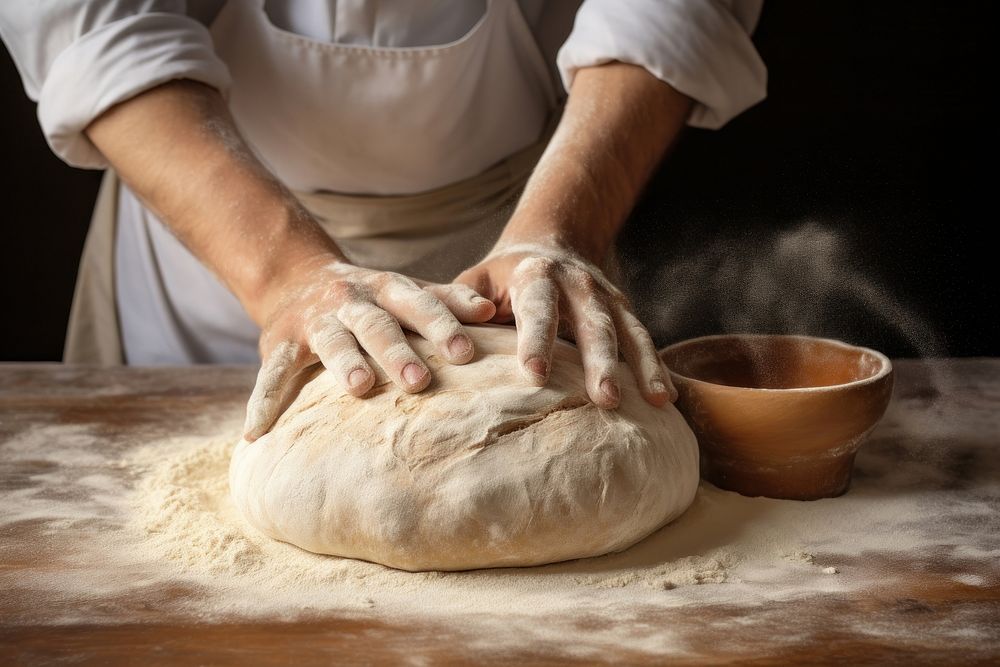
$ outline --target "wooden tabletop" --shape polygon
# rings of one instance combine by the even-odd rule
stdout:
[[[117,464],[136,443],[169,436],[209,434],[217,423],[240,415],[255,374],[248,368],[95,369],[40,365],[0,365],[0,596],[0,654],[6,664],[69,663],[137,663],[258,664],[343,663],[492,664],[500,663],[579,664],[610,661],[641,664],[663,663],[665,655],[631,644],[625,629],[620,643],[601,653],[581,654],[571,643],[535,642],[515,634],[484,647],[446,618],[391,619],[333,612],[298,619],[189,614],[176,602],[188,592],[180,589],[151,591],[140,586],[124,595],[96,583],[90,596],[61,596],[58,586],[38,587],[30,583],[94,571],[98,565],[71,548],[83,531],[112,538],[116,520],[82,504],[64,530],[43,513],[32,516],[27,498],[59,497],[68,467],[81,476],[97,470],[128,480],[129,471]],[[873,583],[863,589],[779,600],[753,606],[711,603],[693,607],[637,609],[630,623],[667,628],[683,643],[683,652],[669,656],[672,664],[999,664],[1000,654],[1000,537],[993,533],[994,556],[971,555],[954,549],[867,555],[846,563]],[[946,481],[936,480],[942,494],[990,505],[1000,514],[1000,479],[989,480],[1000,453],[996,414],[1000,414],[1000,360],[898,361],[895,401],[934,406],[942,391],[954,392],[947,405],[962,405],[961,422],[949,423],[958,413],[941,412],[933,446],[951,448]],[[909,447],[909,436],[877,431],[865,449],[914,458],[930,440]],[[582,642],[591,630],[586,610],[580,610],[578,626]],[[60,447],[71,454],[64,463],[44,454]],[[996,531],[996,518],[983,521],[981,531]],[[128,565],[107,576],[128,576]]]

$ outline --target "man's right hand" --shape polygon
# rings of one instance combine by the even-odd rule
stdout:
[[[106,111],[87,128],[87,134],[124,180],[188,248],[230,288],[262,330],[260,345],[263,364],[249,404],[245,432],[248,441],[265,434],[300,388],[304,370],[320,360],[352,395],[362,395],[370,389],[376,376],[360,350],[364,349],[404,391],[417,392],[431,381],[427,367],[407,343],[401,328],[414,330],[435,344],[446,361],[466,364],[475,353],[461,323],[487,322],[495,313],[495,306],[465,285],[419,285],[403,275],[348,265],[338,247],[294,196],[260,162],[241,137],[219,92],[191,81],[172,81],[140,94]]]
[[[289,281],[277,286],[280,294],[265,321],[260,341],[262,364],[248,407],[243,437],[250,442],[266,433],[298,392],[305,370],[319,361],[334,374],[347,392],[359,397],[371,389],[376,376],[361,350],[365,351],[404,392],[420,392],[431,381],[428,367],[407,342],[402,328],[414,331],[433,343],[447,362],[464,365],[475,355],[472,342],[461,324],[487,322],[495,313],[495,305],[465,285],[420,285],[404,275],[358,267],[323,254],[297,267]]]

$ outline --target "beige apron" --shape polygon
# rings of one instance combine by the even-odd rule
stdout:
[[[431,281],[447,281],[483,257],[499,236],[534,166],[545,147],[559,116],[555,113],[549,127],[538,142],[504,160],[476,177],[425,193],[393,197],[341,195],[330,193],[295,193],[349,258],[359,265],[398,272]],[[114,255],[119,181],[113,170],[105,173],[92,218],[78,274],[64,352],[64,363],[115,365],[124,363],[115,296]]]
[[[388,47],[330,43],[291,33],[272,24],[261,0],[229,1],[211,27],[215,52],[227,63],[233,82],[228,102],[239,127],[266,165],[292,190],[397,195],[431,191],[481,173],[508,156],[536,142],[557,102],[557,90],[547,63],[516,0],[486,0],[481,18],[464,33],[448,43],[416,47]],[[336,0],[337,20],[354,21],[357,32],[377,31],[378,2],[371,0]],[[448,3],[411,0],[427,21],[449,11]]]
[[[353,262],[429,280],[447,281],[482,257],[498,237],[554,124],[557,95],[550,71],[515,0],[488,0],[483,17],[462,37],[448,44],[411,48],[384,48],[324,43],[281,30],[270,23],[261,0],[228,2],[211,27],[216,50],[234,75],[229,103],[239,127],[266,165],[299,196]],[[119,183],[110,171],[103,182],[81,263],[63,359],[71,363],[120,364],[125,362],[115,292],[115,246]],[[419,192],[397,196],[334,194],[327,192]],[[461,181],[454,175],[479,174]]]

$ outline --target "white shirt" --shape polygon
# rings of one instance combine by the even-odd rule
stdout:
[[[193,79],[226,91],[230,82],[227,67],[215,54],[207,27],[226,0],[54,0],[30,2],[15,0],[0,2],[0,35],[14,58],[29,97],[38,102],[38,115],[44,134],[55,153],[72,165],[104,169],[108,164],[81,131],[108,107],[174,78]],[[766,70],[750,40],[763,0],[521,0],[521,10],[567,90],[577,69],[617,60],[639,65],[697,102],[688,122],[695,127],[717,128],[766,96]],[[482,9],[468,0],[268,0],[266,7],[273,23],[296,33],[333,42],[382,46],[418,46],[460,35]],[[420,21],[420,7],[434,5],[433,16],[450,15],[451,21]]]
[[[201,81],[228,94],[236,71],[246,73],[250,56],[223,58],[225,40],[214,43],[209,29],[225,4],[224,0],[50,0],[46,2],[6,2],[0,5],[0,35],[10,48],[29,95],[37,101],[41,126],[53,150],[70,164],[97,169],[108,165],[82,130],[107,108],[168,80],[183,78]],[[530,34],[521,44],[529,48],[532,36],[562,96],[579,68],[617,61],[639,65],[696,101],[689,124],[714,129],[765,96],[766,72],[749,38],[760,11],[761,0],[517,0]],[[237,301],[124,186],[119,193],[115,259],[116,291],[126,360],[134,364],[255,363],[258,330]],[[464,37],[484,14],[485,0],[229,0],[264,3],[267,19],[276,29],[326,44],[402,48],[448,44]],[[395,178],[371,185],[370,193],[395,194],[418,192],[474,175],[454,166],[447,172],[441,159],[430,158],[408,170],[379,172]],[[293,188],[359,192],[355,185],[372,181],[346,179],[344,166],[332,161],[326,168],[305,169],[322,179],[340,169],[339,179],[314,181],[300,178],[295,157],[278,141],[283,164],[275,172]],[[486,165],[524,146],[493,142],[491,155],[465,155],[466,165]],[[391,147],[381,164],[394,161]]]

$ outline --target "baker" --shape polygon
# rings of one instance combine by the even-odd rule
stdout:
[[[403,329],[419,333],[450,363],[466,363],[475,352],[462,323],[515,322],[518,329],[517,359],[526,377],[541,386],[550,372],[551,349],[560,328],[580,346],[588,395],[600,407],[615,408],[620,398],[615,371],[620,354],[630,366],[646,401],[660,406],[676,395],[648,334],[611,278],[609,249],[648,177],[684,124],[714,129],[764,97],[766,72],[749,38],[762,4],[753,0],[214,0],[67,0],[57,3],[2,3],[0,26],[54,153],[76,167],[107,169],[82,258],[66,342],[65,361],[110,364],[262,363],[244,429],[250,441],[270,429],[309,367],[320,361],[355,395],[364,395],[374,384],[373,361],[406,392],[420,392],[431,380],[426,363],[407,344]]]

